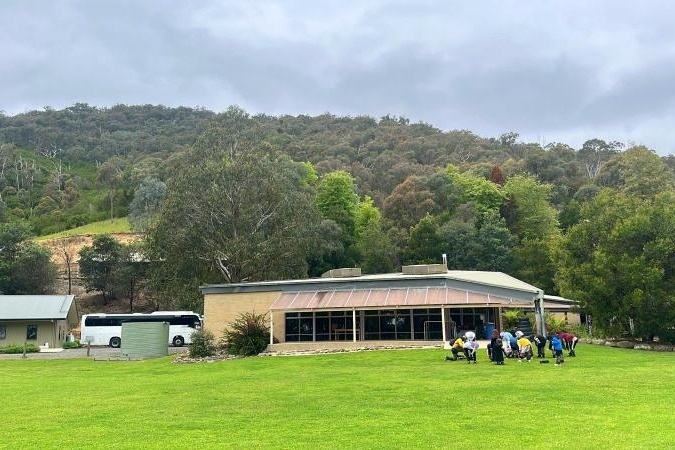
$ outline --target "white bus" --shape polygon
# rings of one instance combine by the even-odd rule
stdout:
[[[203,317],[193,311],[158,311],[151,313],[116,314],[88,314],[81,317],[80,342],[92,345],[107,345],[118,349],[121,345],[121,335],[122,323],[131,322],[169,322],[169,344],[179,347],[185,344],[191,343],[191,334],[203,326]]]

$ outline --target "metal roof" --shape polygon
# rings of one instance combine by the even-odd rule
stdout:
[[[317,291],[285,292],[280,295],[270,307],[270,310],[329,310],[353,308],[398,308],[403,307],[412,308],[447,306],[468,307],[495,307],[499,306],[514,307],[521,307],[533,305],[532,301],[491,295],[487,293],[447,288],[402,288],[400,289],[364,289]]]
[[[285,292],[300,291],[344,290],[361,289],[420,287],[451,287],[466,289],[474,286],[471,290],[477,290],[476,285],[485,288],[495,288],[494,295],[499,294],[505,296],[502,291],[519,291],[527,297],[543,294],[542,290],[511,276],[501,272],[469,271],[448,270],[446,273],[413,275],[397,273],[357,276],[359,277],[321,278],[237,283],[225,284],[213,284],[201,286],[202,294],[272,291],[276,290]]]
[[[74,295],[0,295],[0,321],[5,320],[11,320],[66,319],[74,299]]]

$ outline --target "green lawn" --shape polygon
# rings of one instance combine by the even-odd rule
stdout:
[[[477,365],[442,360],[446,352],[439,350],[402,350],[309,356],[253,358],[206,364],[179,365],[166,358],[136,362],[100,362],[88,360],[0,360],[0,381],[4,419],[0,426],[1,448],[298,448],[454,448],[559,448],[564,449],[671,448],[674,442],[675,353],[659,353],[580,345],[577,358],[568,358],[563,367],[510,361],[503,367],[487,364],[483,348]]]
[[[38,241],[56,239],[70,236],[89,235],[103,234],[124,233],[130,232],[130,225],[127,218],[115,218],[112,220],[107,220],[91,223],[83,226],[44,236],[40,236],[35,239]]]

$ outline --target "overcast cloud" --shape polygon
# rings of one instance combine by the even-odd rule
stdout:
[[[595,137],[647,145],[663,155],[675,152],[675,2],[669,1],[491,1],[276,1],[61,1],[4,0],[0,2],[0,109],[10,115],[47,106],[60,109],[81,101],[101,107],[120,103],[199,106],[219,112],[236,103],[252,113],[284,114],[395,115],[429,123],[444,130],[468,129],[482,136],[496,136],[509,131],[517,131],[526,142],[564,142],[578,148],[585,140]]]

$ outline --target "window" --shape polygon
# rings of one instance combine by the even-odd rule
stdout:
[[[6,339],[6,334],[7,332],[6,325],[0,324],[0,340],[5,339]]]
[[[286,341],[313,341],[313,316],[312,312],[303,312],[301,313],[286,313],[285,321],[286,323]]]
[[[411,309],[401,309],[399,310],[366,310],[364,316],[365,339],[370,340],[411,340]]]
[[[413,309],[414,338],[420,340],[437,340],[442,339],[442,326],[441,309]]]
[[[28,325],[27,328],[27,332],[26,339],[29,340],[37,340],[38,332],[38,326],[36,325]]]

